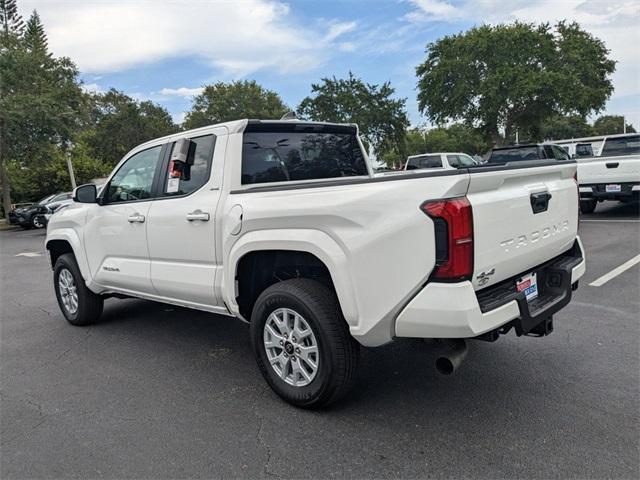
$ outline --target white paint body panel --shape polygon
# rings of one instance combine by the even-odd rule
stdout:
[[[581,185],[624,183],[635,183],[640,184],[640,155],[632,155],[628,156],[602,157],[587,158],[578,160],[578,180]],[[608,168],[606,164],[617,164],[616,168]]]
[[[290,188],[284,183],[281,190],[251,190],[240,184],[242,133],[247,121],[239,121],[170,136],[136,147],[125,159],[143,149],[185,137],[217,133],[212,175],[203,188],[185,197],[116,205],[74,204],[51,218],[46,240],[66,240],[71,244],[89,288],[96,293],[120,293],[240,317],[237,301],[236,268],[243,255],[256,250],[294,250],[312,253],[327,266],[352,335],[365,346],[382,345],[397,336],[469,336],[470,332],[481,332],[513,314],[511,305],[479,317],[474,291],[479,286],[470,282],[440,286],[426,283],[435,266],[435,243],[433,221],[418,208],[425,200],[468,196],[474,215],[476,273],[496,267],[492,283],[550,259],[571,246],[577,235],[577,188],[572,178],[576,165],[567,165],[470,174],[465,171],[404,173],[376,179],[371,171],[358,183],[351,183],[352,178],[338,179],[329,186],[312,185],[318,181],[307,181],[312,188]],[[565,220],[568,227],[545,241],[533,242],[530,247],[504,251],[499,242]],[[545,189],[553,195],[548,213],[532,216],[528,195]],[[209,222],[187,222],[185,215],[197,208],[210,214]],[[135,212],[146,216],[146,223],[128,223],[127,216]]]

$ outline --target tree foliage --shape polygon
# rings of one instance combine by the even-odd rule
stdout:
[[[90,126],[81,134],[80,139],[88,145],[89,152],[93,157],[106,165],[112,167],[131,149],[143,142],[175,132],[177,128],[168,111],[164,108],[150,101],[138,101],[112,88],[104,94],[93,95],[90,99],[92,105],[90,113]]]
[[[492,147],[478,130],[458,122],[447,127],[438,127],[429,129],[413,128],[406,132],[406,154],[402,155],[396,150],[389,152],[383,156],[383,161],[390,166],[398,166],[404,164],[407,156],[435,152],[460,152],[472,155],[483,155]]]
[[[78,72],[74,64],[67,58],[55,58],[49,54],[45,35],[36,12],[27,22],[27,29],[22,28],[22,22],[15,12],[15,2],[4,1],[0,6],[3,29],[0,39],[0,168],[2,175],[3,204],[5,211],[10,205],[10,178],[6,173],[6,161],[18,162],[24,168],[40,169],[47,158],[42,152],[47,151],[53,145],[62,146],[68,143],[75,134],[82,114],[84,98],[78,80]]]
[[[3,35],[9,35],[20,36],[24,29],[24,23],[18,12],[16,0],[0,0],[0,26]]]
[[[536,25],[516,22],[508,25],[484,25],[456,35],[446,36],[427,46],[425,61],[417,67],[419,109],[438,125],[451,120],[463,121],[480,128],[485,136],[499,142],[503,131],[506,138],[511,138],[516,128],[522,137],[540,138],[544,121],[557,114],[577,114],[583,117],[602,109],[613,90],[610,76],[615,69],[615,62],[607,57],[609,53],[602,41],[581,29],[577,23],[560,22],[553,30],[548,24]]]
[[[379,156],[394,150],[405,152],[405,135],[409,122],[405,108],[406,99],[398,99],[394,98],[395,91],[387,81],[381,85],[367,84],[350,72],[347,79],[323,78],[320,84],[312,84],[312,95],[303,99],[298,108],[298,113],[304,118],[317,121],[356,123],[364,140]]]
[[[194,98],[192,108],[187,114],[183,125],[185,129],[190,129],[218,123],[246,118],[257,119],[279,119],[289,110],[277,93],[264,88],[255,81],[244,80],[229,83],[219,82],[205,87],[202,93]]]
[[[595,120],[593,127],[593,135],[608,135],[624,133],[623,125],[625,122],[623,116],[611,115],[605,115]],[[635,133],[636,131],[632,125],[627,123],[626,128],[626,133]]]

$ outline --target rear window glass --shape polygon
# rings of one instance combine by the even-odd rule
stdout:
[[[516,161],[536,160],[540,158],[537,146],[532,146],[528,147],[521,147],[500,149],[492,151],[491,155],[488,161],[490,163],[506,163]]]
[[[626,137],[610,138],[606,139],[600,156],[619,156],[636,154],[640,154],[640,135]]]
[[[246,184],[309,180],[368,175],[366,163],[355,134],[347,132],[333,132],[325,130],[317,132],[283,131],[267,131],[245,132],[243,137],[242,170],[241,183]]]
[[[594,156],[593,149],[591,144],[577,144],[576,147],[576,156],[581,158],[588,157],[592,157]]]
[[[442,163],[440,155],[424,155],[424,156],[409,158],[407,164],[407,170],[418,169],[431,168],[435,168],[442,167]]]

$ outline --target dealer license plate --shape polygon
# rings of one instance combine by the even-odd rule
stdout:
[[[537,279],[537,275],[535,272],[522,276],[516,283],[516,287],[518,292],[524,291],[527,301],[530,301],[538,297],[538,292]]]
[[[605,191],[608,192],[621,192],[621,185],[617,184],[607,184],[605,187]]]

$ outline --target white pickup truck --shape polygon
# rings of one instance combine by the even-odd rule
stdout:
[[[458,168],[463,168],[476,165],[476,163],[473,158],[466,154],[457,152],[439,152],[433,153],[414,155],[408,157],[403,170],[414,170],[434,168],[443,168],[447,169]]]
[[[605,137],[599,151],[599,156],[590,158],[582,158],[578,160],[578,175],[580,194],[580,208],[583,213],[593,213],[598,203],[607,200],[615,200],[625,202],[637,201],[640,197],[640,133],[612,135]]]
[[[65,318],[73,325],[86,325],[100,318],[105,297],[137,297],[235,317],[250,323],[251,341],[261,372],[274,391],[291,404],[307,407],[323,406],[342,397],[355,378],[360,346],[375,347],[399,337],[439,339],[443,350],[435,365],[443,373],[451,373],[466,355],[465,338],[492,341],[513,329],[517,335],[544,336],[552,331],[552,315],[566,305],[585,270],[584,251],[577,235],[578,205],[575,162],[537,161],[374,177],[355,125],[283,121],[241,120],[180,133],[145,143],[132,150],[116,167],[99,196],[93,184],[80,186],[74,192],[75,203],[51,217],[46,238],[57,299]]]

